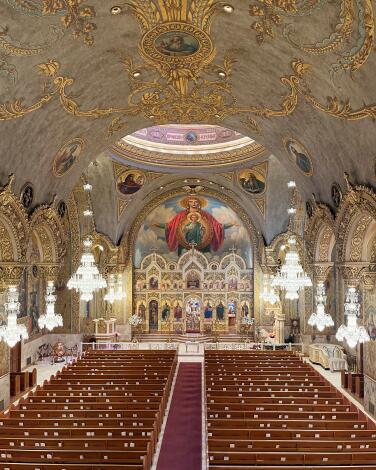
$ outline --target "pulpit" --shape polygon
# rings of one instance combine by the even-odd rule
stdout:
[[[94,336],[97,342],[97,343],[110,342],[116,342],[116,338],[117,334],[116,329],[116,319],[114,318],[106,319],[102,318],[98,318],[93,320],[95,328]]]

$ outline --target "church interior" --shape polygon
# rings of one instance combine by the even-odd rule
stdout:
[[[0,0],[0,470],[283,470],[376,469],[376,108],[375,1],[369,0],[121,0]]]

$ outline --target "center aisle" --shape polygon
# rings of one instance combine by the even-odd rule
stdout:
[[[192,363],[182,362],[179,367],[172,399],[157,466],[157,470],[197,470],[201,469],[202,461],[202,388],[201,363],[196,362]]]

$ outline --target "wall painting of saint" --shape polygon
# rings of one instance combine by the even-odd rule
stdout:
[[[284,141],[284,145],[287,152],[289,156],[299,169],[305,176],[313,176],[313,166],[311,158],[306,148],[300,142],[295,139],[291,138],[285,138]]]
[[[85,143],[84,139],[76,138],[68,142],[62,146],[54,157],[52,171],[55,177],[62,177],[68,173],[71,170],[78,160],[83,148],[84,148]]]

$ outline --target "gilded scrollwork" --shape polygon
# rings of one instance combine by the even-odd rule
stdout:
[[[271,107],[265,104],[258,106],[252,104],[240,106],[234,93],[232,79],[237,52],[233,50],[227,52],[221,62],[216,60],[216,49],[210,35],[212,23],[217,14],[223,11],[223,3],[210,0],[175,2],[163,0],[130,0],[121,7],[131,12],[138,21],[142,35],[139,42],[139,55],[143,62],[138,61],[121,51],[114,50],[128,78],[130,92],[124,106],[96,107],[83,110],[71,87],[76,83],[74,78],[60,73],[60,64],[55,58],[38,65],[38,69],[45,79],[40,96],[31,105],[25,105],[21,99],[0,104],[0,120],[11,120],[20,118],[44,107],[53,100],[58,100],[63,110],[73,116],[84,118],[112,118],[107,131],[111,135],[127,126],[129,118],[137,115],[156,123],[220,122],[233,116],[240,116],[247,127],[254,132],[261,133],[261,125],[255,118],[287,117],[293,113],[301,100],[318,110],[338,119],[349,121],[364,119],[376,119],[376,104],[366,104],[357,108],[352,105],[348,97],[328,96],[326,104],[313,95],[306,80],[311,65],[298,58],[291,61],[291,73],[282,76],[279,81],[286,88],[279,105]],[[74,29],[76,35],[83,35],[88,44],[92,42],[92,36],[94,9],[84,5],[78,0],[44,0],[43,9],[45,13],[61,13],[65,27]],[[337,65],[349,71],[357,70],[365,61],[372,47],[374,34],[373,10],[369,0],[358,0],[363,8],[363,15],[359,15],[359,34],[361,41],[349,51],[342,54]],[[308,1],[290,0],[270,0],[251,7],[261,18],[266,16],[260,10],[265,9],[277,19],[282,15],[309,15],[314,8],[320,8],[326,3],[322,0]],[[336,33],[346,40],[350,26],[350,0],[341,0],[340,27],[336,28]]]
[[[0,190],[0,283],[2,288],[12,284],[19,284],[22,273],[28,262],[27,251],[33,237],[38,241],[42,256],[38,263],[43,265],[43,269],[61,269],[66,247],[66,231],[55,208],[47,205],[41,206],[34,211],[30,217],[21,203],[19,197],[13,191],[14,178],[12,174],[7,184]]]
[[[59,29],[53,28],[50,29],[51,33],[51,38],[44,43],[40,45],[32,45],[20,43],[20,42],[15,40],[10,36],[9,31],[7,27],[0,27],[0,48],[4,49],[7,54],[12,56],[27,57],[40,54],[46,51],[51,45],[55,41],[62,35]]]
[[[308,220],[305,231],[305,239],[307,244],[309,245],[312,252],[314,261],[319,262],[327,262],[331,261],[331,249],[334,236],[334,218],[328,206],[317,202],[313,197],[312,202],[313,211],[312,215]]]
[[[72,30],[72,34],[74,38],[83,38],[85,44],[90,45],[94,44],[94,39],[93,32],[97,29],[96,24],[92,21],[96,14],[94,7],[84,4],[82,0],[43,0],[42,15],[60,14],[62,23],[65,28]]]
[[[376,220],[376,195],[372,189],[361,185],[353,186],[346,177],[348,190],[342,199],[336,215],[335,230],[337,245],[337,257],[341,262],[349,261],[356,258],[357,261],[361,259],[361,252],[364,236],[361,241],[355,241],[353,246],[351,246],[354,232],[356,237],[361,233],[365,233],[366,229],[361,221],[365,217],[368,225],[372,220]],[[357,231],[356,226],[354,229],[354,223],[358,224],[359,220],[361,228]]]

